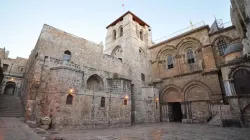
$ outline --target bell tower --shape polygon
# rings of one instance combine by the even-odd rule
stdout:
[[[147,47],[152,45],[151,29],[150,26],[134,14],[132,12],[128,11],[123,15],[106,27],[107,31],[107,33],[105,43],[104,54],[112,55],[113,56],[120,59],[123,63],[131,63],[131,61],[136,61],[141,64],[140,60],[143,59],[145,60],[147,55]]]
[[[139,104],[141,104],[139,101],[142,95],[141,91],[141,87],[145,86],[149,80],[149,70],[148,47],[152,45],[151,29],[150,26],[134,14],[129,11],[123,15],[106,27],[107,31],[106,39],[105,43],[104,54],[112,55],[114,57],[121,60],[124,65],[124,69],[122,74],[127,78],[132,80],[132,88],[131,86],[132,92],[131,99],[132,107],[131,105],[132,110],[131,114],[132,116],[131,120],[135,122],[140,122],[139,116],[143,109],[140,108]],[[138,116],[135,116],[136,113]]]

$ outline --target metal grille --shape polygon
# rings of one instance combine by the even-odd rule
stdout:
[[[194,61],[194,57],[193,50],[192,49],[188,49],[187,52],[188,65],[189,64],[196,62]]]
[[[222,39],[218,41],[217,45],[219,50],[220,56],[224,55],[225,50],[227,47],[227,43]]]

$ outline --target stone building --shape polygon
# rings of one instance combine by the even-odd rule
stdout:
[[[1,68],[1,72],[3,76],[2,75],[0,80],[1,84],[1,89],[0,94],[5,94],[9,95],[20,96],[20,89],[21,89],[25,65],[26,65],[26,60],[28,60],[24,58],[18,57],[15,59],[13,59],[8,57],[9,53],[9,51],[5,51],[5,48],[0,48],[0,52]]]
[[[149,79],[149,65],[147,57],[147,49],[151,42],[151,36],[148,25],[129,11],[107,27],[106,46],[89,41],[75,36],[55,28],[48,25],[44,25],[36,45],[28,59],[25,71],[26,74],[24,79],[22,97],[26,106],[26,120],[38,120],[42,117],[48,116],[52,118],[52,128],[98,128],[122,126],[128,126],[132,123],[151,122],[159,122],[159,112],[158,91],[154,87],[148,86]]]
[[[22,85],[21,96],[25,106],[25,119],[39,122],[41,118],[49,116],[52,120],[51,127],[58,129],[65,128],[78,129],[128,126],[134,123],[159,122],[173,121],[190,123],[215,121],[220,116],[224,119],[238,120],[246,124],[250,122],[249,93],[249,59],[243,55],[242,38],[236,25],[228,27],[218,27],[217,22],[211,27],[204,25],[200,26],[156,44],[152,43],[152,35],[150,25],[131,12],[127,12],[116,20],[106,27],[107,31],[105,45],[95,43],[60,30],[48,25],[44,25],[37,42],[28,59],[25,68],[25,75]]]

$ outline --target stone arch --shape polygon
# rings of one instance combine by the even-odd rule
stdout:
[[[104,87],[104,84],[101,77],[99,75],[95,74],[93,75],[92,75],[88,78],[87,83],[87,89],[94,91],[102,91]]]
[[[160,93],[160,102],[163,103],[177,102],[181,102],[183,101],[183,97],[181,89],[175,85],[168,85],[170,86],[166,86]]]
[[[249,94],[250,88],[250,68],[248,67],[238,67],[234,69],[229,73],[229,78],[234,80],[232,81],[234,85],[234,87],[236,94]]]
[[[117,58],[121,60],[122,60],[123,56],[123,51],[121,46],[116,46],[113,50],[111,54],[112,56]]]
[[[212,114],[211,111],[211,105],[210,98],[211,92],[207,86],[201,82],[196,81],[192,81],[194,82],[189,83],[185,86],[183,91],[184,93],[185,107],[187,118],[187,119],[192,121],[193,122],[206,122],[210,119]]]
[[[184,100],[187,101],[205,101],[205,100],[209,101],[210,99],[211,92],[209,88],[204,84],[201,82],[193,81],[193,82],[186,84],[183,91],[184,93]]]
[[[242,118],[244,123],[246,124],[250,124],[250,104],[248,104],[242,111]]]
[[[212,46],[213,52],[214,54],[219,54],[217,53],[218,51],[220,56],[222,56],[224,55],[224,52],[227,47],[227,45],[231,43],[232,42],[232,38],[229,37],[224,35],[221,35],[217,37],[212,41]]]
[[[165,60],[165,56],[169,54],[171,54],[174,58],[176,54],[176,52],[175,47],[171,45],[166,45],[166,46],[161,48],[157,54],[156,59],[158,61],[160,61]]]
[[[11,81],[8,81],[6,84],[4,91],[4,94],[13,95],[14,95],[16,87],[16,83]]]
[[[235,72],[241,69],[244,69],[250,71],[250,67],[248,66],[243,65],[239,65],[236,67],[232,68],[229,74],[228,73],[228,78],[231,79],[233,79],[233,74],[234,76]]]
[[[177,51],[179,55],[181,55],[185,54],[185,50],[188,48],[193,48],[195,51],[202,47],[202,43],[197,39],[192,37],[189,37],[185,38],[178,43],[177,46]]]
[[[222,39],[226,39],[224,40],[227,41],[229,43],[233,41],[233,39],[231,37],[223,35],[221,35],[217,37],[212,41],[212,46],[216,46],[216,45],[218,41],[218,40]]]

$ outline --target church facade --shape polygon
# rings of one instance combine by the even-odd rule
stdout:
[[[243,47],[239,33],[234,25],[226,28],[211,27],[204,25],[173,37],[156,44],[152,42],[152,32],[150,26],[136,15],[129,11],[106,27],[107,31],[105,47],[102,43],[98,44],[73,35],[45,24],[43,27],[35,47],[27,60],[22,81],[22,87],[19,93],[25,106],[25,119],[39,123],[42,118],[48,117],[52,120],[51,128],[61,129],[65,128],[76,129],[101,128],[129,126],[136,123],[172,122],[195,123],[208,123],[216,122],[216,118],[238,120],[241,125],[247,125],[250,121],[250,84],[250,60],[242,53]]]

